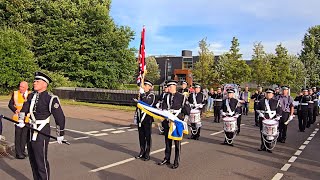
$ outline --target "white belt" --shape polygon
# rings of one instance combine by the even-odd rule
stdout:
[[[271,112],[277,112],[275,111],[264,111],[260,110],[258,111],[265,114]]]
[[[222,101],[222,99],[214,99],[214,101]]]
[[[313,104],[315,102],[312,101],[307,102]]]
[[[316,102],[319,100],[317,99],[312,100],[315,102]]]
[[[261,102],[259,101],[253,101],[257,103],[257,102]]]
[[[307,103],[299,103],[299,105],[305,106],[309,104]]]
[[[168,110],[172,113],[180,113],[182,111],[180,110]]]
[[[40,131],[44,128],[46,124],[50,123],[50,115],[47,119],[43,120],[36,120],[34,125],[33,123],[33,128],[38,129],[36,130]],[[34,131],[32,136],[32,140],[35,141],[36,141],[38,133],[39,132]],[[37,125],[40,125],[38,128]]]

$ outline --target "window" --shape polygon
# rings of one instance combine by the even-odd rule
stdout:
[[[192,69],[193,67],[193,58],[183,58],[182,69]]]

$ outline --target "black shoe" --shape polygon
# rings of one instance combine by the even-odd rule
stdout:
[[[259,148],[258,151],[266,151],[266,149],[264,148]]]
[[[28,157],[28,154],[25,152],[22,154],[26,157]]]
[[[177,169],[179,166],[179,164],[173,164],[172,169]]]
[[[272,151],[270,150],[265,150],[269,153],[272,153]]]
[[[223,143],[219,143],[222,145],[227,145],[227,142],[221,142]]]
[[[143,158],[143,155],[139,154],[139,155],[134,158],[137,159]]]
[[[150,156],[148,156],[143,159],[145,161],[149,161],[150,160]]]
[[[285,140],[283,139],[279,142],[284,143],[285,143]]]
[[[199,140],[199,137],[195,137],[195,140]]]
[[[21,155],[16,155],[16,159],[25,159],[26,157],[27,156]]]
[[[158,163],[158,165],[162,166],[163,165],[167,164],[168,166],[170,163],[170,161],[165,159],[163,161]]]
[[[232,144],[227,144],[232,147],[235,145],[231,143]]]

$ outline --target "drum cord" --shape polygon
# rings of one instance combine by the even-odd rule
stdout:
[[[261,130],[261,133],[263,140],[264,145],[266,149],[271,151],[272,150],[274,149],[277,143],[277,139],[278,139],[279,133],[277,134],[276,138],[273,138],[275,139],[270,141],[270,146],[273,142],[274,144],[272,148],[268,148],[266,145],[266,142],[267,144],[269,140],[267,140],[266,141],[265,136],[262,132]]]
[[[237,134],[236,131],[238,130],[236,129],[234,132],[232,132],[233,133],[233,137],[229,139],[226,134],[226,133],[225,133],[225,138],[227,141],[228,144],[232,144],[234,139],[237,135],[236,134]],[[230,143],[229,143],[230,140]],[[225,132],[227,132],[225,131]]]
[[[164,129],[161,125],[161,123],[158,123],[158,128],[161,133],[165,132],[164,131]]]

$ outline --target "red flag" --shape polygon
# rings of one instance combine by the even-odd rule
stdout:
[[[139,74],[137,80],[137,84],[139,87],[142,79],[142,77],[146,69],[145,52],[145,27],[143,27],[141,34],[141,40],[139,50],[139,55],[138,59],[139,65],[139,70],[138,68]]]

